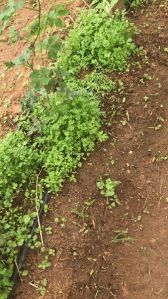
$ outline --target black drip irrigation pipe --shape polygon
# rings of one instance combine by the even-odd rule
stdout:
[[[25,261],[28,250],[29,249],[28,242],[26,242],[23,247],[20,253],[17,263],[17,268],[16,265],[12,276],[11,279],[13,285],[11,290],[8,296],[8,299],[12,299],[13,292],[15,288],[17,282],[20,277],[19,274],[19,270],[22,268],[23,264]],[[50,192],[46,192],[45,194],[39,210],[38,212],[38,216],[35,217],[30,233],[30,234],[32,238],[35,233],[36,229],[38,226],[38,218],[39,217],[40,220],[44,212],[44,207],[48,202],[50,198]]]

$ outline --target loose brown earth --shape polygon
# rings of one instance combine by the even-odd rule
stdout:
[[[6,29],[4,34],[0,38],[0,137],[4,136],[9,130],[14,128],[13,119],[19,114],[21,109],[20,102],[24,96],[27,90],[29,79],[30,69],[25,66],[9,69],[6,68],[5,63],[6,62],[14,60],[17,56],[21,55],[27,47],[27,44],[24,39],[24,33],[22,30],[26,28],[27,25],[31,23],[36,16],[35,12],[28,9],[23,8],[16,13],[13,24],[18,32],[21,34],[22,38],[15,43],[11,43],[9,37],[8,28]],[[72,14],[71,19],[66,20],[66,24],[72,23],[78,10],[81,5],[85,5],[78,0],[56,0],[57,4],[62,3],[67,4],[68,8]],[[45,0],[42,3],[42,10],[50,6],[56,4],[54,0],[49,1]],[[37,56],[35,59],[35,65],[39,65],[40,62]],[[6,4],[6,0],[3,0],[1,6],[1,7]],[[28,7],[30,6],[28,2]],[[29,1],[31,4],[31,0]]]
[[[106,299],[110,298],[125,299],[168,299],[168,232],[167,228],[168,216],[168,162],[160,160],[168,154],[168,63],[168,53],[164,51],[168,46],[168,6],[165,1],[158,1],[158,4],[149,4],[142,13],[130,17],[133,22],[142,30],[137,39],[137,43],[143,46],[149,59],[147,64],[139,58],[142,68],[135,62],[129,73],[116,76],[124,81],[125,89],[116,95],[104,99],[104,106],[107,111],[107,124],[105,128],[109,134],[109,138],[106,143],[97,145],[96,149],[84,163],[82,168],[77,171],[77,183],[67,182],[59,196],[51,200],[48,213],[43,220],[43,225],[52,227],[52,234],[44,236],[46,246],[57,249],[56,255],[52,259],[52,265],[49,269],[44,271],[38,270],[37,265],[42,261],[42,256],[38,250],[29,253],[26,266],[30,273],[17,288],[13,297],[18,299],[33,298],[41,298],[38,291],[38,287],[41,279],[46,277],[48,282],[45,299],[92,299],[97,298]],[[119,207],[109,210],[106,201],[99,193],[96,186],[97,179],[101,176],[108,175],[111,179],[120,181],[121,183],[117,193],[121,203]],[[112,242],[116,230],[122,231],[127,229],[132,240],[116,244]],[[58,215],[66,218],[65,228],[61,228],[54,220]],[[80,212],[85,208],[84,217],[76,217],[71,210],[75,208]],[[86,210],[85,200],[95,199],[94,205]],[[112,116],[112,103],[117,103],[117,115]],[[127,98],[126,103],[121,105],[123,97]],[[146,74],[152,77],[151,81]],[[113,159],[116,164],[111,163]],[[112,74],[113,79],[116,74]]]

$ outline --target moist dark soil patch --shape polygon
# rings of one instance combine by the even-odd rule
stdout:
[[[110,134],[107,142],[97,146],[96,150],[85,161],[82,168],[78,170],[76,183],[66,183],[60,195],[51,200],[48,213],[43,219],[44,225],[52,227],[52,234],[44,236],[46,246],[57,249],[55,257],[51,258],[53,264],[48,270],[42,271],[36,266],[41,262],[42,257],[38,250],[29,253],[26,265],[30,275],[22,280],[15,292],[14,298],[22,299],[29,298],[40,298],[38,290],[39,283],[44,277],[48,280],[47,291],[44,298],[49,299],[92,299],[97,298],[140,299],[153,298],[168,299],[168,232],[167,228],[168,202],[168,165],[166,159],[168,152],[168,72],[167,63],[168,55],[165,50],[168,46],[168,8],[165,1],[159,1],[157,5],[151,4],[140,14],[131,16],[132,21],[141,29],[141,33],[137,39],[138,44],[143,46],[148,58],[148,63],[135,64],[129,73],[120,75],[120,79],[124,81],[125,88],[123,93],[118,94],[118,104],[127,98],[123,108],[116,111],[119,112],[114,118],[112,104],[106,105],[112,101],[111,97],[105,99],[104,107],[107,108],[107,115],[106,128]],[[113,180],[119,180],[121,183],[117,193],[121,203],[119,207],[109,210],[106,201],[97,190],[96,183],[101,175],[107,175]],[[114,244],[115,231],[124,231],[128,229],[128,234],[133,240]],[[54,220],[58,215],[66,218],[65,228],[61,228]],[[85,201],[89,199],[95,199],[93,206],[87,209]],[[80,212],[80,218],[72,213],[73,208]],[[112,160],[116,161],[113,166]]]

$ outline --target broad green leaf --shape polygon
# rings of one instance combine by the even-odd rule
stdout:
[[[6,63],[5,61],[5,66],[9,69],[15,66],[15,63],[12,61],[7,61]]]
[[[30,76],[31,80],[32,87],[33,85],[36,90],[42,89],[41,88],[49,83],[50,79],[50,73],[49,69],[45,68],[41,68],[41,69],[33,71]]]
[[[55,25],[60,28],[62,28],[64,24],[62,20],[60,18],[56,18],[55,21]]]
[[[58,9],[57,7],[57,16],[67,16],[69,13],[69,11],[63,7],[59,7]]]
[[[48,57],[51,59],[56,59],[58,54],[58,51],[61,49],[62,45],[61,43],[56,43],[56,44],[49,47],[48,52]]]
[[[26,49],[20,56],[16,57],[16,59],[12,62],[16,65],[14,66],[25,65],[28,63],[28,62],[32,54],[32,50],[30,47]]]

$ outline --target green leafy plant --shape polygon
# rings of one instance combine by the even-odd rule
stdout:
[[[109,178],[108,178],[105,180],[104,181],[102,177],[100,177],[97,183],[97,186],[100,191],[100,194],[107,198],[108,202],[108,205],[110,208],[117,207],[115,206],[120,204],[120,203],[116,194],[116,189],[120,183],[119,181],[113,181]]]
[[[80,218],[84,220],[84,219],[88,217],[87,213],[86,215],[85,207],[84,207],[81,209],[80,209],[77,207],[76,207],[71,210],[72,214],[73,214]]]
[[[46,290],[47,284],[48,282],[46,278],[45,278],[41,279],[41,280],[38,286],[38,290],[41,296],[44,296],[46,294]]]
[[[66,223],[67,221],[66,217],[58,215],[55,219],[55,221],[61,228],[65,228]]]
[[[48,256],[46,255],[42,261],[38,266],[38,268],[44,270],[48,269],[51,265],[51,261],[50,263]]]
[[[67,85],[68,85],[70,89],[78,90],[81,88],[88,91],[88,92],[92,94],[96,94],[98,96],[103,96],[115,90],[115,85],[114,81],[110,80],[107,75],[104,74],[96,71],[94,71],[89,74],[87,74],[84,78],[80,79],[78,79],[75,77],[71,77],[67,79]]]
[[[109,69],[119,71],[125,71],[128,67],[128,59],[132,53],[136,53],[136,47],[132,39],[136,32],[134,26],[127,20],[123,14],[122,15],[118,14],[114,16],[107,15],[104,11],[93,8],[85,12],[81,13],[74,28],[69,33],[69,37],[64,41],[63,50],[58,56],[58,65],[71,73],[75,73],[92,67]]]

